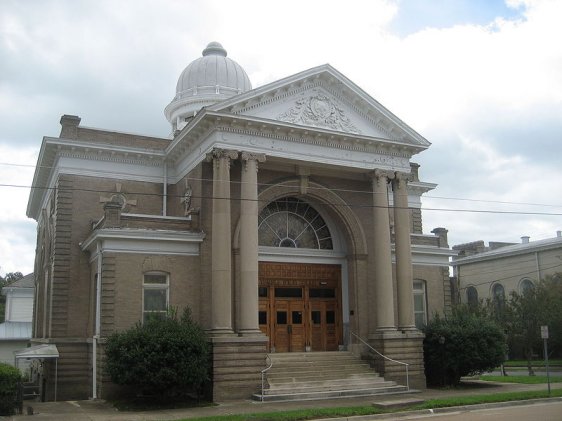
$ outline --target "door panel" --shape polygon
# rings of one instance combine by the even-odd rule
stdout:
[[[339,328],[337,306],[335,300],[310,300],[310,325],[311,347],[312,351],[332,351],[338,349],[339,341],[339,336],[338,334]]]
[[[276,300],[273,310],[274,320],[274,337],[273,344],[276,352],[288,352],[290,348],[289,326],[288,322],[289,316],[289,306],[287,301]]]
[[[305,338],[304,309],[304,302],[300,300],[298,301],[291,301],[290,304],[291,311],[290,344],[290,352],[300,352],[305,351]]]
[[[341,341],[341,330],[342,326],[340,310],[341,290],[341,268],[337,265],[327,265],[260,262],[259,269],[259,324],[261,331],[269,337],[269,351],[280,352],[301,352],[306,350],[319,351],[337,350]]]
[[[274,333],[275,331],[274,344],[276,352],[301,352],[305,350],[305,338],[304,309],[304,302],[301,300],[283,300],[277,299],[274,306],[275,322]]]

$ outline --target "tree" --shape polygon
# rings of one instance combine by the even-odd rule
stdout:
[[[549,326],[549,343],[552,352],[559,351],[562,340],[560,332],[562,328],[562,284],[559,276],[555,275],[546,278],[533,287],[522,293],[512,292],[510,299],[506,307],[505,318],[505,324],[511,343],[520,343],[523,348],[523,353],[527,363],[529,375],[534,375],[532,363],[533,356],[541,349],[542,341],[540,335],[540,327],[544,325]]]
[[[173,398],[182,396],[191,391],[195,391],[199,395],[205,383],[209,380],[210,364],[210,348],[204,332],[200,326],[192,320],[190,310],[186,309],[180,319],[175,312],[171,312],[167,317],[150,319],[143,324],[138,323],[128,330],[115,333],[108,338],[105,350],[107,358],[106,369],[115,384],[134,386],[145,394],[157,396],[161,398]]]
[[[21,372],[16,368],[4,363],[0,363],[0,415],[10,415],[14,414],[16,406],[16,399],[18,386],[21,379]]]
[[[0,283],[2,287],[13,282],[22,278],[23,278],[23,274],[20,272],[9,272],[7,273],[6,273],[5,277],[0,276]]]
[[[475,311],[467,306],[461,305],[453,309],[452,315],[443,317],[436,314],[424,329],[425,336],[424,343],[424,352],[425,372],[428,385],[441,386],[459,384],[461,377],[478,374],[489,371],[498,366],[503,362],[506,350],[506,340],[501,328],[483,311]]]

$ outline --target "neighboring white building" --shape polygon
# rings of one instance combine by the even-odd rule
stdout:
[[[452,262],[459,289],[459,299],[461,303],[475,303],[482,299],[494,298],[498,300],[508,299],[510,294],[514,291],[521,293],[535,285],[547,276],[562,272],[562,231],[557,231],[556,237],[543,240],[532,241],[526,236],[522,237],[522,243],[507,243],[491,242],[486,247],[483,241],[479,241],[454,246],[453,250],[457,251],[458,255]]]
[[[14,365],[14,351],[27,347],[32,334],[32,325],[34,298],[34,279],[33,272],[16,281],[2,288],[2,294],[6,296],[5,318],[5,322],[0,324],[0,361],[9,364]]]

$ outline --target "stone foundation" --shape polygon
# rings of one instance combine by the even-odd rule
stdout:
[[[383,332],[369,335],[369,342],[372,347],[382,354],[392,359],[409,364],[408,366],[409,382],[409,387],[415,389],[426,389],[426,382],[424,370],[423,347],[424,334],[416,329],[412,331],[397,331]],[[376,370],[387,380],[392,380],[402,385],[406,385],[406,370],[405,366],[385,359],[373,353],[370,355],[373,359]]]
[[[266,350],[268,341],[267,337],[261,335],[242,337],[234,336],[219,336],[211,338],[213,359],[212,378],[213,388],[212,397],[214,402],[237,399],[248,399],[253,394],[261,390],[261,372],[266,366]]]

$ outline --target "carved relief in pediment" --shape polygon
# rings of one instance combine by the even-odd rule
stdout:
[[[295,105],[288,110],[277,117],[279,120],[297,124],[325,128],[340,131],[360,134],[361,132],[350,120],[345,114],[344,110],[329,97],[319,92],[312,92],[311,94],[296,101]]]

